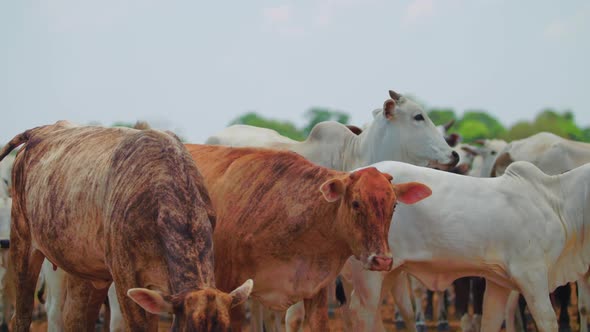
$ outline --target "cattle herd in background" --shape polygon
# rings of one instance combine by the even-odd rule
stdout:
[[[251,331],[299,331],[307,325],[312,331],[328,331],[328,310],[336,277],[346,298],[341,308],[345,331],[385,331],[379,307],[389,293],[396,302],[396,320],[410,332],[426,330],[423,298],[427,289],[438,292],[438,330],[449,330],[444,291],[454,283],[455,307],[463,331],[499,331],[504,321],[507,332],[523,330],[522,306],[526,303],[538,331],[569,330],[567,310],[570,283],[577,282],[580,331],[587,331],[590,296],[590,144],[570,141],[545,132],[517,141],[486,140],[464,144],[456,134],[446,134],[450,125],[436,127],[420,106],[392,90],[382,108],[374,109],[372,122],[362,128],[331,122],[318,123],[303,142],[292,141],[272,130],[242,125],[230,126],[209,137],[204,144],[184,144],[172,133],[143,128],[138,129],[79,126],[64,121],[23,131],[0,150],[0,270],[2,306],[2,330],[27,331],[31,323],[35,291],[43,287],[49,331],[93,331],[102,303],[109,303],[107,328],[113,331],[157,330],[159,315],[172,313],[175,331],[240,331],[244,324],[246,304],[250,309]],[[555,288],[561,314],[558,321],[549,295]],[[473,314],[467,309],[472,291]],[[16,156],[9,153],[21,146]]]

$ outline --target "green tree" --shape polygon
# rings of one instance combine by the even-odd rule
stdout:
[[[313,127],[320,122],[327,121],[336,121],[343,124],[348,124],[350,116],[346,113],[340,111],[336,111],[324,108],[312,108],[305,112],[305,116],[308,120],[308,124],[302,130],[306,137],[310,132]]]
[[[490,115],[485,111],[477,110],[471,110],[464,113],[461,119],[458,124],[458,128],[476,128],[473,124],[465,125],[464,127],[463,122],[478,122],[482,124],[487,129],[487,133],[484,134],[482,130],[478,129],[477,133],[475,132],[465,132],[458,130],[467,142],[468,141],[467,136],[478,136],[485,135],[477,138],[495,138],[499,137],[504,134],[506,130],[502,124],[494,117]]]
[[[476,120],[461,120],[457,128],[457,132],[462,136],[465,142],[469,142],[473,141],[477,139],[491,138],[490,131],[486,124],[480,121]]]
[[[458,119],[453,109],[447,108],[433,108],[428,111],[428,115],[435,125],[443,125],[454,119]],[[458,126],[454,125],[450,128],[455,130]]]
[[[273,129],[282,135],[288,137],[292,139],[301,141],[305,139],[306,135],[301,131],[292,123],[288,121],[283,121],[271,119],[266,118],[254,112],[249,112],[233,120],[230,124],[242,124],[265,128]]]

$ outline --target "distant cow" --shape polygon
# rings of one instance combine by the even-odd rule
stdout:
[[[392,187],[391,177],[371,168],[351,173],[336,171],[318,166],[291,152],[249,148],[236,148],[188,144],[187,146],[204,178],[214,205],[218,212],[214,234],[217,284],[220,289],[232,289],[242,278],[254,278],[252,297],[273,310],[285,310],[294,303],[305,299],[307,318],[314,331],[325,331],[327,327],[326,286],[331,285],[345,262],[352,255],[356,256],[366,269],[386,271],[391,267],[391,253],[387,244],[387,235],[396,200],[412,204],[430,195],[430,190],[422,184],[414,183],[397,184]]]
[[[156,330],[158,317],[149,313],[171,312],[175,314],[175,329],[205,331],[226,329],[229,323],[228,310],[247,298],[252,286],[250,280],[229,295],[216,289],[213,270],[212,233],[214,227],[215,215],[201,177],[189,154],[178,140],[167,134],[152,130],[141,131],[124,128],[80,127],[62,121],[53,125],[38,127],[17,135],[0,152],[0,160],[21,143],[26,145],[18,152],[13,171],[13,196],[10,256],[15,270],[17,299],[14,331],[27,331],[30,325],[35,285],[44,257],[74,277],[87,282],[86,292],[66,286],[67,293],[84,294],[86,303],[102,303],[112,282],[117,284],[117,295],[129,330]],[[67,330],[89,330],[94,323],[99,309],[94,306],[71,321],[65,312]]]
[[[314,126],[306,140],[299,142],[280,135],[274,130],[245,125],[233,125],[208,138],[207,144],[234,146],[248,146],[274,148],[294,151],[320,165],[339,170],[350,170],[385,160],[394,160],[408,162],[414,164],[447,170],[452,168],[458,161],[459,156],[447,144],[424,110],[411,100],[390,90],[390,98],[385,101],[382,108],[373,110],[373,121],[357,135],[352,128],[333,121],[325,121]]]

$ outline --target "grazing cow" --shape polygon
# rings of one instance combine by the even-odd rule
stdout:
[[[564,174],[555,176],[546,175],[529,162],[517,162],[510,166],[501,178],[475,178],[394,162],[382,162],[373,166],[384,172],[395,173],[396,180],[415,179],[431,187],[434,197],[412,206],[399,206],[396,210],[396,222],[390,226],[389,243],[394,255],[394,269],[388,273],[365,272],[355,264],[352,272],[355,291],[350,302],[355,315],[356,330],[378,330],[380,323],[378,310],[382,283],[390,284],[400,270],[406,271],[434,290],[444,290],[453,280],[466,276],[480,276],[486,279],[482,323],[482,331],[499,331],[504,317],[504,307],[511,290],[518,290],[525,296],[540,332],[557,331],[557,323],[548,293],[558,286],[577,279],[586,273],[590,259],[590,165],[585,165]]]
[[[491,175],[496,176],[503,174],[507,167],[515,161],[527,161],[532,163],[545,173],[551,175],[560,174],[590,162],[590,144],[568,140],[551,133],[542,132],[523,139],[514,141],[507,145],[500,153],[492,168]],[[569,315],[567,311],[570,291],[569,285],[565,285],[555,290],[556,298],[559,302],[560,309],[560,329],[569,330]],[[588,331],[587,304],[590,300],[590,294],[580,291],[578,304],[581,318],[580,324],[582,332]],[[512,295],[508,306],[507,317],[507,331],[515,331],[514,318],[519,296]],[[584,291],[584,284],[579,283],[578,287]]]
[[[203,180],[189,154],[176,138],[159,131],[76,126],[61,120],[55,124],[31,129],[16,136],[0,152],[0,160],[16,147],[24,143],[24,147],[17,155],[13,170],[13,193],[10,256],[15,273],[16,295],[15,331],[27,331],[30,325],[35,283],[45,258],[72,276],[86,283],[85,293],[66,285],[66,290],[84,294],[86,303],[102,303],[112,282],[117,283],[117,295],[128,330],[157,330],[157,312],[171,312],[175,313],[174,328],[183,331],[216,331],[228,328],[230,307],[246,301],[253,284],[250,280],[228,295],[216,289],[213,271],[212,235],[215,217]],[[99,312],[97,307],[83,310],[72,321],[64,311],[64,324],[67,330],[90,330]]]
[[[234,146],[251,146],[275,148],[294,151],[320,165],[338,170],[350,170],[380,161],[389,160],[403,161],[418,165],[429,166],[446,170],[452,168],[458,161],[458,155],[447,144],[423,109],[411,100],[390,90],[390,99],[386,100],[382,109],[373,110],[374,120],[359,135],[355,135],[349,128],[337,122],[328,121],[317,124],[311,131],[308,138],[303,142],[298,142],[280,135],[274,130],[244,125],[230,126],[207,140],[207,144]]]
[[[360,260],[363,268],[384,272],[391,267],[391,253],[387,244],[387,235],[396,201],[412,204],[430,195],[429,189],[418,183],[390,184],[391,177],[371,168],[351,173],[337,171],[316,165],[295,153],[265,149],[241,148],[186,144],[205,180],[213,203],[218,212],[216,228],[214,232],[217,286],[221,289],[231,288],[243,277],[253,278],[255,282],[252,297],[273,310],[285,310],[298,301],[305,300],[306,318],[314,331],[325,331],[327,327],[326,286],[331,285],[347,259],[352,255]]]

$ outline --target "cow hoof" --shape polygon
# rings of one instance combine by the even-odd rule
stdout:
[[[405,329],[405,323],[402,318],[401,314],[398,312],[400,311],[396,311],[394,315],[395,321],[395,325],[397,330]]]
[[[558,331],[561,332],[572,332],[571,328],[568,326],[562,326],[564,327],[559,327]]]
[[[397,330],[401,330],[406,328],[405,323],[404,321],[395,321],[395,325]]]
[[[427,325],[426,327],[425,323],[418,323],[417,322],[416,327],[417,332],[427,332]]]
[[[0,332],[9,332],[8,325],[6,323],[2,323],[0,326]]]
[[[449,331],[449,325],[448,321],[442,321],[444,322],[439,322],[437,326],[437,331]]]

